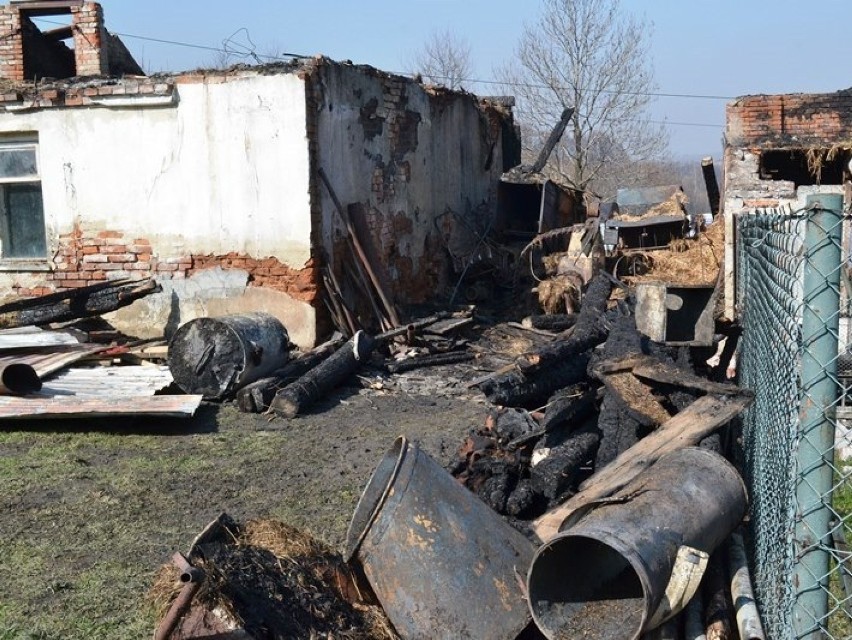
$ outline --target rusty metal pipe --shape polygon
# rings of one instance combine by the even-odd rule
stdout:
[[[181,573],[179,579],[184,585],[155,632],[154,640],[167,640],[179,622],[189,609],[196,594],[199,590],[205,578],[205,571],[191,565],[187,559],[180,553],[175,553],[172,560]]]
[[[35,370],[31,365],[23,363],[11,363],[0,368],[0,394],[23,395],[36,392],[42,389],[42,384]]]
[[[682,609],[690,595],[686,587],[697,586],[702,555],[710,554],[740,523],[747,509],[747,491],[738,471],[720,455],[694,446],[668,454],[640,474],[621,491],[592,509],[575,524],[539,548],[528,572],[527,583],[530,607],[537,625],[547,638],[582,637],[588,640],[639,640],[642,632],[654,627]]]

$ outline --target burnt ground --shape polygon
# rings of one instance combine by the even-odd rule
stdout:
[[[242,414],[231,404],[204,406],[193,420],[112,420],[3,424],[0,436],[0,639],[148,639],[154,628],[154,614],[145,598],[156,571],[176,551],[186,551],[195,535],[223,510],[236,519],[275,518],[306,530],[339,549],[360,493],[381,456],[401,433],[417,441],[446,466],[469,429],[482,425],[488,411],[484,397],[476,390],[464,390],[463,380],[483,374],[481,363],[408,372],[381,382],[361,376],[360,386],[341,389],[307,415],[289,420]],[[521,349],[529,348],[523,336],[505,338]]]

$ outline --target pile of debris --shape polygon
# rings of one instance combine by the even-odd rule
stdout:
[[[152,415],[167,417],[191,417],[201,403],[201,396],[164,394],[173,381],[169,368],[165,364],[165,341],[134,341],[97,322],[100,315],[118,309],[160,289],[154,280],[141,280],[117,280],[29,299],[18,300],[0,305],[0,398],[0,419],[54,419]],[[39,327],[60,324],[61,328],[46,330]]]
[[[241,630],[240,637],[270,640],[289,640],[293,638],[338,638],[348,640],[394,640],[398,638],[380,607],[365,599],[363,587],[359,588],[357,576],[339,555],[303,532],[275,520],[255,520],[240,524],[222,513],[195,539],[186,555],[175,554],[174,562],[161,569],[148,596],[164,619],[155,636],[159,640],[170,638],[174,640],[212,636],[223,637]]]

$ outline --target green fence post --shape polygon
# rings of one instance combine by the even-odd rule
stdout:
[[[822,639],[828,610],[828,589],[830,526],[831,514],[829,502],[833,479],[834,413],[838,392],[836,372],[839,326],[842,195],[808,195],[807,205],[814,208],[807,212],[803,290],[801,378],[800,437],[797,455],[796,517],[794,546],[795,560],[792,579],[796,597],[793,612],[795,638]]]

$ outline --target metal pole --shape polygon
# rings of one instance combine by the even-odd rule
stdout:
[[[795,596],[793,623],[796,638],[814,640],[824,637],[822,631],[827,625],[830,528],[831,513],[829,501],[831,492],[834,437],[834,410],[838,394],[836,371],[838,348],[842,197],[842,195],[809,195],[806,202],[811,210],[807,213],[803,286],[800,428],[796,465],[797,473],[793,581]]]

